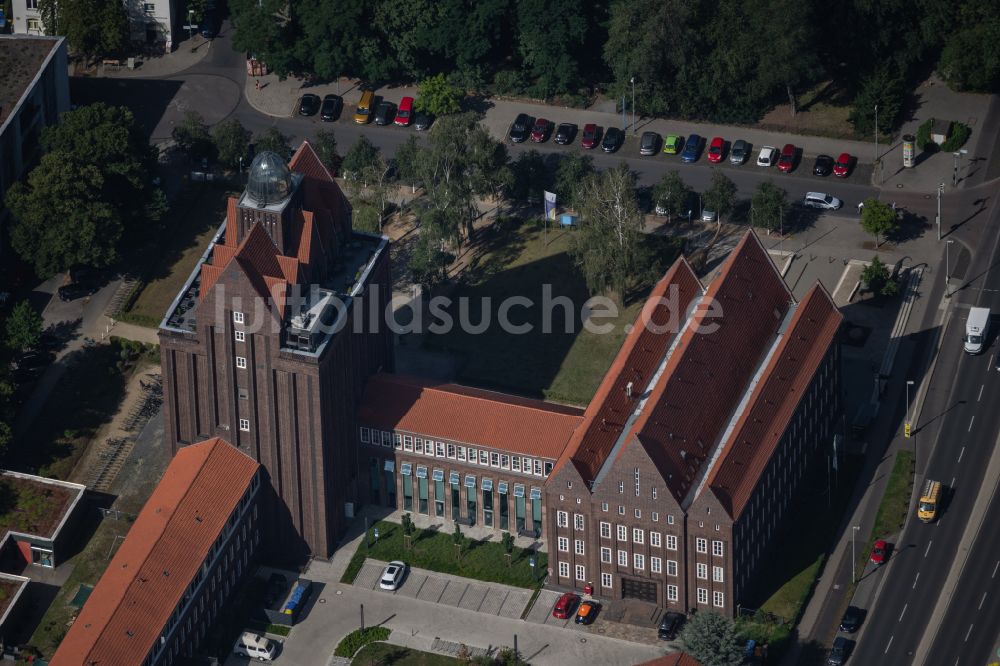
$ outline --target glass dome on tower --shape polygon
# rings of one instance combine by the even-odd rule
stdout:
[[[292,189],[291,174],[284,160],[274,152],[264,151],[257,155],[250,166],[246,190],[246,194],[259,206],[264,206],[282,201],[290,195]]]

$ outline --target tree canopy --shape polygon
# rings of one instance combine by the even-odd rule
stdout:
[[[17,304],[9,314],[5,323],[6,346],[17,354],[36,346],[40,340],[43,330],[43,321],[41,315],[37,313],[26,299]]]
[[[788,205],[786,191],[769,180],[761,183],[755,191],[751,198],[751,223],[755,226],[761,227],[769,231],[783,230],[784,219],[787,215]]]
[[[861,213],[861,226],[866,232],[874,236],[876,249],[886,237],[898,228],[899,224],[896,212],[891,205],[874,198],[868,198],[864,203]]]
[[[737,666],[743,662],[743,652],[735,624],[732,620],[712,611],[699,611],[684,626],[680,638],[688,653],[705,666]]]
[[[39,0],[38,9],[43,19],[46,33],[52,35],[64,35],[73,50],[90,57],[101,55],[114,55],[122,52],[128,43],[129,27],[125,3],[99,0]]]
[[[231,118],[221,122],[214,127],[212,134],[219,161],[224,165],[234,169],[240,167],[240,158],[246,158],[248,154],[248,147],[250,142],[251,134],[237,119]]]
[[[444,75],[440,73],[436,75],[423,80],[420,84],[419,91],[413,106],[419,111],[424,111],[435,116],[441,116],[460,112],[460,104],[463,94],[462,90],[449,82]]]

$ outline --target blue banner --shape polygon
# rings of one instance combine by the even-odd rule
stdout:
[[[546,219],[554,221],[556,220],[556,206],[557,198],[555,193],[544,191],[545,215]]]

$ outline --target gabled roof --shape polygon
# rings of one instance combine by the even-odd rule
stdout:
[[[141,664],[163,632],[168,620],[221,534],[259,468],[258,463],[221,439],[216,438],[180,449],[174,458],[60,645],[51,663],[55,666],[86,664]]]
[[[709,485],[734,519],[739,517],[804,394],[835,337],[842,321],[842,315],[823,286],[817,283],[807,294],[796,310],[784,336],[750,399],[749,405],[740,418],[709,478]]]
[[[495,448],[539,457],[558,458],[581,419],[582,409],[426,379],[386,374],[378,374],[369,379],[358,414],[358,424],[383,430],[399,430],[469,445]]]
[[[679,258],[660,281],[656,284],[584,414],[583,422],[574,434],[557,468],[571,460],[585,481],[593,481],[621,434],[629,417],[647,384],[683,325],[691,304],[701,295],[702,287],[691,267],[683,258]],[[628,396],[628,386],[632,383],[632,396]]]

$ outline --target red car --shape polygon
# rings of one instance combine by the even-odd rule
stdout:
[[[592,149],[598,144],[598,128],[596,124],[591,123],[584,126],[581,141],[581,146],[586,149]]]
[[[777,165],[779,170],[786,173],[792,171],[794,165],[796,149],[793,144],[786,144],[782,150]]]
[[[877,565],[881,565],[885,562],[888,552],[888,546],[885,540],[879,539],[874,544],[870,558],[871,562]]]
[[[849,172],[851,160],[851,156],[847,153],[842,153],[837,159],[833,167],[833,175],[841,177],[846,177]]]
[[[567,619],[572,616],[580,600],[579,596],[573,593],[567,592],[560,597],[553,608],[553,617],[560,619]]]
[[[414,98],[407,96],[408,97],[403,97],[399,104],[396,115],[393,124],[404,127],[409,126],[412,121],[413,115],[413,108]]]
[[[552,123],[546,119],[540,118],[535,121],[530,136],[532,142],[543,142],[547,139],[552,127]]]
[[[714,137],[712,140],[707,153],[707,158],[709,162],[714,163],[722,162],[724,149],[724,139],[721,137]]]

